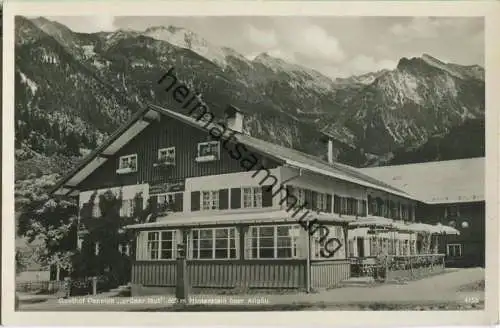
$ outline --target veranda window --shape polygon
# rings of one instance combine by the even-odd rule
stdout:
[[[246,253],[246,258],[253,259],[284,259],[297,258],[297,244],[299,236],[299,231],[300,227],[297,225],[284,225],[282,226],[262,226],[250,227],[247,236],[245,237]]]
[[[328,229],[328,233],[326,229],[319,229],[313,234],[312,239],[312,250],[313,258],[318,259],[323,259],[327,258],[332,259],[340,259],[345,258],[344,235],[343,230],[341,226],[323,226]],[[350,248],[352,253],[353,248]]]
[[[191,233],[190,251],[192,259],[237,259],[239,254],[238,249],[238,241],[236,228],[215,228],[211,229],[193,229]]]
[[[243,208],[261,208],[262,206],[262,187],[246,187],[248,188],[243,188]]]
[[[401,255],[410,255],[409,240],[406,240],[406,238],[403,242],[403,254]]]
[[[146,245],[147,249],[146,258],[148,260],[170,260],[175,258],[176,244],[176,230],[165,230],[163,231],[147,231],[147,241]]]

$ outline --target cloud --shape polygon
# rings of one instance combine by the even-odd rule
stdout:
[[[350,60],[347,64],[347,70],[346,74],[352,74],[356,75],[371,72],[375,72],[384,69],[393,69],[397,67],[397,62],[390,60],[386,59],[380,60],[376,60],[372,57],[364,55],[359,55]]]
[[[289,32],[286,36],[286,43],[292,51],[300,54],[306,57],[336,62],[340,62],[345,58],[345,54],[339,42],[334,36],[330,35],[322,28],[316,25],[309,25]]]
[[[115,17],[110,15],[93,15],[91,16],[48,16],[47,19],[56,21],[66,26],[75,32],[92,33],[104,31],[106,32],[113,31],[117,30],[118,28],[115,24]]]
[[[114,16],[104,15],[99,15],[97,16],[93,16],[89,19],[92,25],[93,24],[94,25],[94,29],[98,31],[101,31],[108,32],[116,30],[116,25],[115,27],[114,20],[115,20]]]
[[[441,18],[433,17],[413,17],[407,24],[399,23],[392,25],[389,29],[390,33],[407,41],[413,38],[429,39],[430,38],[438,38],[445,34],[463,37],[469,34],[471,30],[479,29],[480,30],[484,30],[483,22],[482,19],[474,17],[445,17]]]
[[[272,30],[262,30],[257,28],[252,25],[247,25],[245,31],[249,41],[258,46],[266,48],[271,48],[277,45],[276,33]]]
[[[282,59],[290,63],[297,63],[297,59],[293,53],[288,52],[278,49],[273,49],[269,51],[268,50],[268,54],[273,57]]]
[[[433,20],[428,17],[415,17],[407,24],[403,24],[399,23],[391,26],[390,31],[392,34],[400,37],[413,38],[411,37],[426,38],[432,38],[437,36],[438,30],[441,23],[439,20]]]

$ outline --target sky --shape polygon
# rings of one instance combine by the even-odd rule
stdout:
[[[426,53],[443,61],[466,65],[478,64],[484,67],[484,18],[468,17],[359,17],[334,16],[330,17],[284,16],[202,16],[176,17],[84,16],[46,17],[55,20],[78,32],[113,31],[119,29],[143,30],[152,26],[167,26],[171,25],[191,30],[215,45],[230,47],[250,59],[263,52],[297,64],[315,69],[324,74],[334,78],[367,73],[383,69],[394,69],[401,57],[416,57]]]

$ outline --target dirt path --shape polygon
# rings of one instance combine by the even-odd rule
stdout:
[[[460,287],[484,279],[484,269],[480,268],[450,270],[443,274],[399,285],[393,284],[382,285],[374,287],[347,287],[323,291],[316,293],[308,294],[302,293],[282,295],[235,295],[231,296],[215,295],[208,295],[192,296],[199,299],[212,300],[224,301],[228,305],[231,299],[237,299],[253,307],[262,306],[249,301],[257,299],[265,300],[268,306],[290,306],[300,304],[327,304],[331,306],[340,305],[368,303],[385,303],[418,304],[418,305],[444,303],[466,303],[466,299],[476,299],[480,302],[484,301],[484,291],[459,291]],[[138,298],[127,299],[122,297],[110,298],[96,296],[96,297],[77,297],[67,300],[50,299],[43,303],[21,304],[21,310],[32,311],[131,311],[163,309],[171,308],[171,303],[166,302],[172,297],[163,297],[163,301],[153,303],[163,296],[151,296],[150,300],[142,301]],[[202,312],[203,306],[199,306]]]
[[[312,301],[333,303],[370,302],[464,302],[466,297],[476,297],[480,300],[484,299],[484,292],[458,292],[459,288],[463,285],[484,279],[484,269],[480,268],[468,268],[466,269],[450,270],[446,273],[415,281],[408,282],[400,285],[393,284],[389,284],[372,287],[348,287],[329,290],[314,294],[302,294],[291,297],[298,302],[310,302]],[[272,295],[268,296],[271,303],[282,303],[291,298],[290,296],[282,295]]]

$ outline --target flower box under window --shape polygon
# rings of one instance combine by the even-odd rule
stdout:
[[[118,174],[125,174],[132,173],[137,171],[137,155],[135,154],[133,155],[121,156],[119,159],[119,167],[116,172]]]
[[[203,142],[198,144],[198,147],[197,156],[195,160],[197,162],[208,162],[218,160],[220,156],[220,143],[217,141],[213,141],[209,142]]]
[[[171,147],[167,148],[159,149],[158,154],[158,160],[152,165],[155,167],[162,167],[175,166],[175,158],[176,160],[175,153],[175,147]]]

